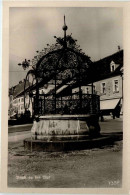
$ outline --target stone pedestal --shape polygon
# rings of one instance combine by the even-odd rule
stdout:
[[[32,129],[31,128],[32,138],[34,140],[40,140],[49,142],[50,141],[60,141],[79,140],[85,140],[92,137],[96,137],[100,135],[100,127],[98,121],[98,117],[95,115],[53,115],[50,115],[46,116],[41,116],[38,121],[34,121]]]
[[[31,130],[31,134],[32,134],[31,138],[29,139],[24,140],[24,145],[25,149],[33,151],[33,150],[49,152],[57,151],[61,151],[78,150],[90,148],[100,145],[100,139],[102,139],[100,135],[100,127],[98,121],[98,116],[96,115],[50,115],[46,116],[42,116],[37,120],[34,121],[33,126]],[[95,140],[94,142],[93,144],[93,140]]]

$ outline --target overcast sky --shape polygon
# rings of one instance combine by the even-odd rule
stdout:
[[[10,13],[9,20],[10,18],[9,31],[10,39],[9,46],[10,60],[9,58],[10,74],[9,85],[10,87],[17,84],[21,79],[25,78],[26,72],[20,67],[17,64],[22,62],[25,58],[31,60],[36,55],[36,51],[39,50],[39,51],[46,47],[46,44],[51,44],[55,42],[54,36],[63,36],[63,29],[62,31],[64,13],[66,17],[66,23],[68,27],[67,34],[72,34],[73,38],[77,39],[80,46],[83,51],[89,56],[90,56],[92,61],[95,61],[114,53],[117,52],[117,46],[120,45],[123,49],[123,41],[122,43],[123,35],[123,12],[122,8],[19,8],[10,8]]]

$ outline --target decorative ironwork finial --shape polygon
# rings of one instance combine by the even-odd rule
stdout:
[[[68,28],[65,21],[65,14],[64,16],[64,24],[62,28],[64,31],[64,47],[68,46],[67,45],[66,40],[66,32]]]
[[[120,51],[120,45],[118,45],[118,51]]]
[[[62,28],[65,32],[68,28],[65,22],[65,14],[64,16],[64,24]]]
[[[65,24],[65,14],[64,16],[64,26]]]

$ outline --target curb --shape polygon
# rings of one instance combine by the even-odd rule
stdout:
[[[31,138],[28,138],[24,140],[24,146],[25,150],[38,151],[51,152],[64,151],[81,150],[95,148],[100,148],[107,145],[113,145],[115,141],[119,141],[123,139],[122,134],[120,135],[112,135],[106,136],[108,135],[103,135],[100,137],[86,140],[82,140],[58,141],[49,141],[35,140],[31,140]]]

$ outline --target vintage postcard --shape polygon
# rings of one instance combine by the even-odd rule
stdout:
[[[3,32],[2,91],[2,142],[1,157],[2,161],[1,166],[1,191],[13,193],[59,193],[88,194],[92,193],[105,194],[121,194],[130,192],[129,187],[130,172],[129,169],[129,139],[129,115],[129,76],[130,70],[129,66],[130,60],[129,54],[130,36],[130,4],[127,2],[94,2],[64,1],[58,2],[44,1],[3,1]]]

